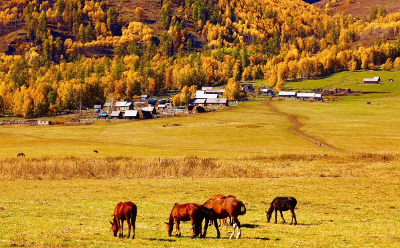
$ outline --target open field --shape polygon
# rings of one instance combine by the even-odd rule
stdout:
[[[26,247],[128,247],[136,246],[155,247],[325,247],[396,247],[399,241],[400,219],[398,212],[400,201],[398,195],[399,177],[393,177],[389,174],[383,177],[371,178],[344,177],[340,178],[310,178],[292,177],[261,179],[179,179],[86,180],[20,181],[1,181],[0,216],[2,227],[0,231],[0,246],[5,247],[15,246]],[[241,240],[228,240],[231,228],[221,227],[221,239],[217,240],[215,228],[209,228],[207,239],[191,239],[190,223],[181,223],[182,238],[168,237],[165,222],[174,203],[194,202],[203,203],[214,193],[234,194],[247,205],[247,213],[239,218],[243,226]],[[112,236],[109,221],[116,203],[128,200],[134,201],[138,207],[136,240],[119,239]],[[296,196],[298,202],[296,211],[299,226],[283,225],[279,216],[278,224],[268,224],[264,213],[273,197],[280,195]],[[285,219],[290,222],[290,214],[284,212]]]

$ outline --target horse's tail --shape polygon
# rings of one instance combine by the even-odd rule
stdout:
[[[240,207],[240,215],[244,215],[246,213],[246,209],[245,204],[241,201],[239,201]]]

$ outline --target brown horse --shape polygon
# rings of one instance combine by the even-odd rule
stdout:
[[[271,206],[267,212],[266,210],[267,220],[269,224],[272,214],[272,212],[275,211],[275,225],[277,222],[277,211],[279,210],[282,220],[283,218],[283,223],[285,223],[285,220],[283,216],[282,211],[286,211],[290,210],[292,214],[292,220],[290,224],[293,224],[293,218],[295,221],[295,226],[297,223],[296,215],[294,211],[294,210],[297,204],[297,200],[293,197],[277,197],[271,202]]]
[[[116,205],[114,212],[114,215],[113,222],[110,222],[112,226],[112,230],[114,234],[114,236],[118,236],[117,235],[120,230],[119,237],[123,237],[123,224],[124,220],[126,220],[128,224],[128,234],[127,238],[131,237],[130,236],[131,228],[132,226],[132,239],[136,238],[135,237],[135,225],[137,213],[137,209],[136,205],[132,202],[125,202],[123,203],[121,202]]]
[[[25,154],[23,153],[18,153],[17,156],[17,158],[21,157],[25,157]]]
[[[176,237],[180,237],[181,235],[179,226],[181,221],[191,221],[192,223],[193,231],[192,238],[197,237],[202,237],[201,233],[202,229],[201,225],[204,218],[206,219],[206,227],[210,214],[208,210],[202,206],[198,204],[194,203],[181,204],[175,203],[171,211],[168,224],[167,222],[168,228],[168,236],[171,236],[173,229],[174,221],[176,225]]]
[[[203,206],[210,210],[214,210],[212,212],[215,219],[223,219],[229,216],[232,218],[233,223],[233,231],[230,236],[230,240],[234,235],[237,226],[238,228],[237,240],[241,236],[240,223],[238,219],[238,215],[244,215],[246,212],[246,208],[243,202],[236,199],[232,197],[216,200],[208,200]],[[220,236],[220,232],[217,223],[214,223],[215,227],[217,231],[217,238],[221,237]],[[202,237],[206,237],[207,226],[206,226]]]
[[[217,200],[227,198],[236,198],[235,196],[231,195],[225,196],[221,194],[217,194],[213,195],[210,199],[211,200]],[[228,226],[227,218],[223,219],[222,218],[222,222],[227,228]],[[213,223],[213,219],[211,218],[209,222],[209,226],[211,226]],[[230,221],[229,222],[232,227],[232,221],[230,215],[229,217]],[[219,226],[221,226],[221,220],[220,218],[218,225]]]
[[[94,153],[98,153],[98,150],[93,150]]]

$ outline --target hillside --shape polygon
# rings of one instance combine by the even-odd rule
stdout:
[[[376,69],[381,66],[386,70],[398,70],[400,66],[400,12],[389,13],[382,8],[368,18],[361,19],[348,15],[330,15],[324,10],[299,0],[230,0],[186,0],[156,1],[122,0],[94,0],[90,1],[70,0],[44,1],[11,0],[0,4],[0,114],[22,116],[41,115],[76,109],[80,106],[91,107],[95,104],[103,104],[109,99],[130,99],[145,93],[156,97],[171,91],[208,86],[225,86],[229,80],[238,81],[266,79],[271,86],[278,90],[288,81],[318,77],[345,70]],[[175,104],[184,106],[188,99],[177,94]]]
[[[387,13],[391,13],[396,12],[400,10],[400,1],[396,0],[338,0],[334,1],[324,0],[320,0],[318,1],[310,1],[316,6],[325,9],[328,3],[331,2],[328,8],[331,12],[329,12],[333,15],[338,14],[343,14],[347,15],[350,14],[362,18],[366,17],[370,17],[374,10],[380,8],[380,7],[386,10]]]

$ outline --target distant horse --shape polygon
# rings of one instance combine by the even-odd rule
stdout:
[[[174,221],[176,225],[176,237],[180,237],[181,235],[180,229],[179,224],[180,226],[180,221],[191,221],[193,230],[192,238],[199,237],[201,238],[202,227],[201,227],[203,219],[206,219],[206,226],[210,215],[210,211],[203,207],[198,204],[194,203],[181,204],[175,203],[171,211],[168,224],[167,222],[168,228],[168,236],[171,236],[173,229]]]
[[[23,153],[18,153],[17,156],[17,158],[21,157],[25,157],[25,154]]]
[[[236,198],[235,196],[231,195],[225,196],[221,194],[217,194],[213,195],[210,199],[211,200],[217,200],[227,198]],[[228,226],[227,219],[227,218],[223,219],[222,218],[222,223],[226,226]],[[209,224],[209,226],[213,225],[213,219],[210,219]],[[229,222],[232,227],[232,220],[230,216],[229,217],[230,221]],[[218,225],[219,226],[221,226],[221,220],[220,218]]]
[[[203,206],[208,209],[213,210],[214,219],[223,219],[229,216],[232,218],[233,224],[233,231],[230,236],[230,240],[234,236],[236,228],[238,226],[237,240],[241,236],[240,223],[238,219],[238,215],[244,215],[246,212],[246,208],[243,202],[236,199],[232,197],[216,200],[208,200]],[[220,232],[217,223],[214,223],[215,227],[217,231],[217,238],[221,237],[220,236]],[[202,237],[206,237],[207,226],[206,226]]]
[[[121,202],[116,205],[114,212],[114,215],[113,222],[110,222],[112,226],[112,230],[114,234],[114,236],[118,236],[117,235],[120,230],[119,237],[123,237],[123,224],[124,220],[126,220],[128,224],[128,234],[127,238],[131,237],[130,236],[131,228],[132,226],[132,239],[136,238],[135,237],[135,225],[137,213],[137,209],[136,205],[132,202],[125,202],[123,203]]]
[[[93,150],[94,153],[98,153],[98,150]]]
[[[290,224],[293,224],[293,218],[295,221],[295,225],[297,225],[297,221],[296,216],[294,210],[297,204],[297,200],[293,197],[277,197],[271,202],[271,206],[267,212],[266,210],[267,220],[269,224],[271,217],[273,211],[275,210],[275,225],[277,222],[277,211],[279,210],[282,220],[283,218],[283,223],[285,223],[285,220],[283,216],[282,211],[286,211],[290,210],[292,214],[292,220]]]

